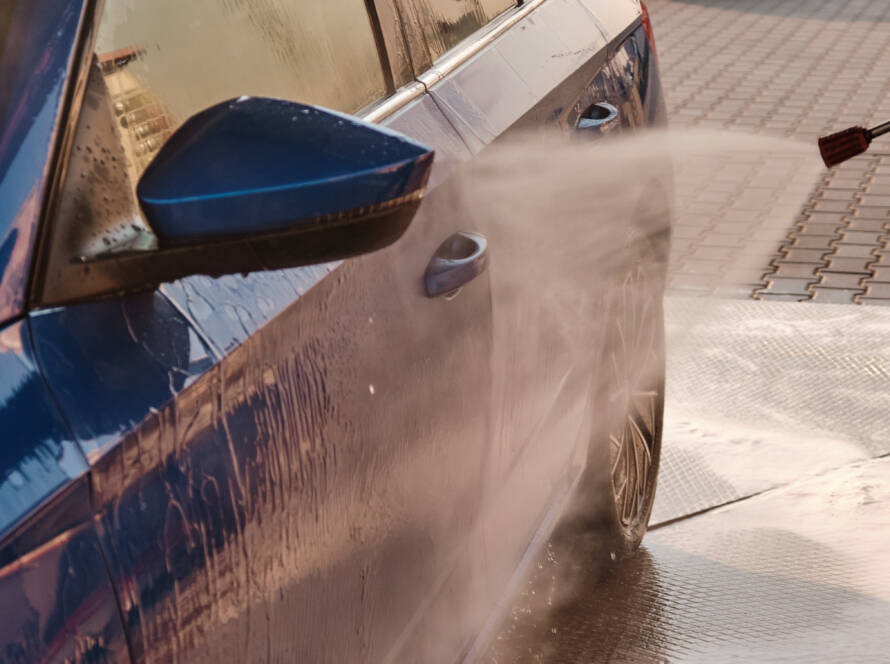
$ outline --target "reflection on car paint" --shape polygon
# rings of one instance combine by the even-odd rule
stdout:
[[[62,411],[66,416],[79,445],[88,458],[94,458],[154,410],[170,402],[197,377],[210,368],[213,360],[209,350],[179,311],[161,293],[150,293],[48,310],[32,317],[31,322],[37,354],[42,368]]]
[[[130,659],[116,601],[92,521],[86,521],[0,569],[0,661],[12,663],[49,662],[77,662],[102,664],[129,663]]]
[[[462,302],[483,307],[441,312],[440,325],[461,318],[446,348],[429,348],[417,312],[399,305],[411,285],[376,262],[362,269],[351,260],[229,352],[224,361],[177,394],[176,401],[155,410],[100,459],[93,468],[96,504],[101,514],[102,536],[120,594],[136,660],[208,661],[230,655],[239,661],[264,660],[268,651],[311,661],[378,661],[407,625],[417,597],[434,584],[450,545],[469,526],[470,508],[451,514],[417,499],[425,490],[450,491],[457,502],[472,506],[485,451],[484,372],[473,359],[490,351],[473,346],[485,324],[486,291],[468,289]],[[442,459],[436,479],[418,474],[418,456]],[[242,305],[252,317],[259,310],[248,284],[241,287]],[[390,302],[373,296],[383,281],[396,297]],[[375,604],[388,590],[395,595],[385,610]],[[466,376],[476,376],[472,389],[455,389]],[[436,382],[428,383],[427,372],[441,363]],[[343,633],[343,623],[356,621],[357,633]],[[394,343],[399,356],[390,357]]]
[[[429,92],[475,155],[517,122],[538,130],[542,122],[549,122],[582,94],[604,63],[601,54],[605,53],[606,40],[593,16],[585,9],[573,3],[551,3],[547,2],[527,16],[490,46],[475,56],[471,66],[462,67],[431,87]],[[554,86],[555,81],[565,81],[572,76],[574,83]],[[584,71],[589,71],[589,79],[583,79]],[[571,29],[563,28],[564,23],[571,24]],[[497,86],[490,85],[493,80],[499,81]],[[535,46],[528,46],[531,39]]]
[[[26,324],[20,321],[0,329],[0,430],[2,437],[0,454],[0,536],[22,517],[61,487],[87,470],[87,464],[56,411],[43,379],[35,366]]]
[[[161,290],[193,323],[205,335],[220,358],[230,352],[331,272],[340,262],[284,270],[252,273],[247,275],[231,275],[215,278],[199,275],[162,285]]]
[[[0,117],[3,121],[0,143],[0,294],[0,324],[22,312],[33,243],[39,218],[53,144],[58,128],[58,117],[64,96],[66,80],[83,4],[82,0],[34,0],[15,2],[10,10],[9,26],[4,29],[6,43],[0,42],[0,79],[3,83],[3,95],[0,99]]]

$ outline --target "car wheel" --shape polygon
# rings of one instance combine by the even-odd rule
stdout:
[[[552,541],[565,551],[564,558],[574,565],[593,558],[611,562],[632,555],[638,548],[646,531],[655,496],[660,457],[664,402],[665,349],[662,295],[668,239],[666,232],[651,236],[635,233],[618,265],[609,266],[603,279],[602,324],[592,397],[592,435],[588,446],[586,467]]]
[[[653,251],[636,251],[625,273],[612,290],[603,355],[600,370],[604,379],[597,408],[605,415],[596,443],[600,448],[596,455],[602,473],[608,474],[598,483],[608,494],[602,502],[605,535],[612,558],[631,555],[639,547],[646,530],[654,501],[659,467],[663,419],[665,358],[662,289],[655,281]],[[601,453],[604,446],[609,454]]]

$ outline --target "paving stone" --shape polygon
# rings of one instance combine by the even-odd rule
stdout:
[[[862,244],[855,244],[843,243],[837,242],[835,246],[834,256],[843,257],[867,257],[872,255],[873,246]]]
[[[695,260],[705,260],[709,261],[726,260],[731,258],[737,253],[737,249],[726,247],[699,246],[691,253],[690,257]]]
[[[713,247],[736,248],[740,246],[744,241],[744,236],[734,234],[730,235],[724,233],[710,232],[706,232],[703,238],[697,243],[703,247]]]
[[[860,244],[873,246],[878,242],[882,233],[868,232],[862,231],[842,230],[840,233],[840,242],[850,244]]]
[[[833,177],[829,180],[831,188],[844,190],[849,189],[855,191],[860,191],[864,188],[863,179],[859,177],[841,177]]]
[[[730,268],[723,273],[724,281],[737,285],[744,285],[749,288],[749,291],[761,286],[767,274],[765,270],[761,268]]]
[[[763,215],[769,212],[773,205],[771,201],[767,200],[748,199],[744,197],[739,197],[730,204],[730,210],[749,212],[759,215]]]
[[[707,292],[713,291],[715,284],[715,280],[712,276],[681,274],[674,274],[668,278],[668,289],[672,289],[682,291],[688,291],[695,290]]]
[[[688,256],[683,262],[680,271],[685,274],[700,275],[711,275],[716,277],[724,272],[725,263],[719,261],[695,260],[688,260]]]
[[[886,210],[890,207],[890,195],[878,195],[869,193],[861,195],[859,204],[862,206],[873,206],[882,208]]]
[[[811,289],[813,301],[821,303],[848,304],[854,303],[854,298],[858,295],[862,294],[863,290],[824,288],[813,286]]]
[[[776,251],[776,245],[779,240],[778,236],[775,240],[768,239],[762,240],[752,240],[747,242],[742,246],[737,249],[737,256],[745,256],[746,260],[750,260],[754,257],[759,257],[760,264],[768,264],[773,257]],[[809,251],[805,249],[799,249],[799,251]],[[822,250],[812,250],[819,252]]]
[[[837,237],[837,230],[847,227],[842,223],[833,224],[823,223],[802,222],[797,225],[798,232],[812,236],[817,236],[822,235],[826,236]]]
[[[860,289],[863,275],[837,272],[822,272],[818,285],[827,288],[852,289]]]
[[[689,205],[686,211],[692,214],[701,214],[713,216],[718,215],[724,206],[722,204],[714,203],[702,203],[699,202]]]
[[[868,297],[885,298],[890,298],[890,283],[886,283],[866,281],[863,283],[866,287],[866,294]]]
[[[832,256],[827,256],[827,266],[821,269],[824,272],[841,272],[863,274],[871,274],[871,270],[868,266],[873,262],[874,258],[873,256],[859,258],[855,258]]]
[[[830,225],[843,226],[849,215],[841,213],[831,213],[814,211],[806,214],[807,222]]]
[[[832,244],[837,238],[833,235],[810,235],[800,234],[792,241],[791,248],[814,249],[820,249],[826,252],[832,249]]]
[[[848,218],[847,226],[850,230],[875,232],[882,233],[886,232],[890,219],[883,221],[879,219],[863,218],[855,215]]]
[[[869,281],[880,282],[886,282],[890,283],[890,266],[879,266],[873,264],[872,269],[872,275]]]
[[[671,234],[673,239],[697,239],[701,237],[704,229],[695,226],[681,225],[674,225]]]
[[[771,293],[799,295],[803,296],[807,294],[809,285],[815,281],[811,279],[799,278],[791,278],[768,276],[766,279],[766,287],[762,292]]]
[[[814,203],[813,210],[819,212],[831,212],[846,213],[852,209],[852,201],[840,200],[821,200]]]
[[[854,197],[855,191],[846,190],[834,187],[820,189],[818,198],[821,200],[835,200],[844,201],[848,203],[852,203],[856,200]]]
[[[854,214],[863,218],[878,219],[886,221],[890,221],[887,208],[876,206],[870,206],[856,205],[854,209]]]
[[[785,262],[800,262],[809,263],[821,261],[826,252],[820,250],[808,249],[796,249],[798,248],[788,249],[782,248],[783,256],[781,260]],[[850,246],[859,246],[857,245],[847,245]]]
[[[780,277],[803,278],[809,278],[816,279],[816,272],[822,267],[822,263],[790,263],[777,261],[775,268],[775,275]]]
[[[692,239],[688,238],[683,238],[671,237],[671,244],[670,248],[672,253],[683,254],[685,255],[693,245]]]
[[[890,306],[890,298],[877,298],[871,297],[864,295],[860,295],[855,298],[855,302],[859,304],[867,305],[884,306]]]
[[[886,196],[890,195],[890,183],[886,183],[883,179],[878,181],[867,182],[863,187],[865,191],[871,194]]]
[[[749,235],[757,230],[758,226],[755,219],[747,216],[746,221],[734,221],[720,220],[717,224],[717,228],[721,234],[730,234],[743,237]]]

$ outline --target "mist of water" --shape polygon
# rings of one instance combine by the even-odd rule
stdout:
[[[623,381],[639,386],[657,385],[663,369],[658,337],[650,322],[659,315],[669,259],[667,238],[689,205],[674,205],[691,179],[707,178],[721,170],[732,174],[732,164],[745,164],[756,173],[758,162],[786,163],[789,168],[769,171],[773,189],[809,191],[820,168],[815,146],[781,139],[720,131],[660,130],[590,142],[542,133],[523,134],[499,141],[476,158],[470,172],[463,177],[452,210],[466,219],[466,230],[480,230],[489,237],[494,336],[494,452],[479,533],[481,563],[472,605],[465,607],[464,625],[475,631],[488,622],[466,660],[471,662],[504,624],[490,618],[500,599],[500,618],[504,617],[503,593],[506,581],[522,559],[525,573],[547,568],[547,578],[526,586],[517,574],[507,593],[523,589],[523,611],[553,612],[577,590],[573,586],[579,577],[565,571],[584,568],[583,578],[590,579],[598,563],[608,568],[610,557],[600,550],[594,565],[590,547],[567,544],[564,536],[533,553],[524,549],[537,530],[539,545],[554,519],[541,526],[542,506],[562,500],[570,511],[563,520],[571,523],[578,508],[559,487],[566,460],[572,458],[576,469],[585,465],[590,430],[602,445],[625,418],[629,400],[620,397]],[[793,216],[764,221],[764,215],[752,211],[748,239],[760,246],[778,246],[792,225]],[[454,636],[453,617],[442,616],[440,624],[450,620],[449,628],[428,635],[418,661],[443,661]],[[743,203],[747,192],[762,193],[730,178],[715,188]],[[684,336],[674,334],[668,353],[680,352]],[[716,279],[715,289],[733,286],[731,276]],[[696,316],[707,316],[708,306],[696,308]],[[770,252],[760,257],[766,273]],[[615,366],[616,357],[626,359],[626,366]],[[715,213],[712,227],[724,221]],[[740,249],[748,261],[753,255]]]

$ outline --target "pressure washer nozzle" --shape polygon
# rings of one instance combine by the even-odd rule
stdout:
[[[822,158],[826,166],[830,168],[867,151],[872,138],[869,131],[863,127],[855,126],[833,134],[820,138],[818,142]]]
[[[832,167],[865,152],[873,139],[886,133],[890,132],[890,121],[871,129],[855,126],[819,139],[818,143],[823,161],[828,168]]]

